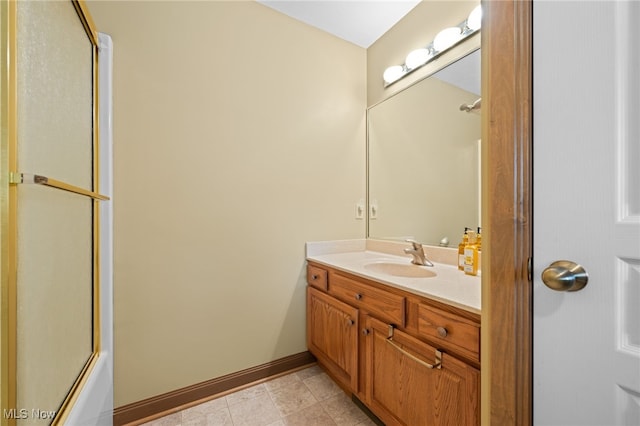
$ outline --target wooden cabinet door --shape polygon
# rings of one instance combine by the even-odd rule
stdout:
[[[436,363],[436,348],[429,345],[398,330],[393,330],[393,339],[389,340],[389,325],[368,316],[365,322],[365,327],[368,332],[366,346],[367,401],[370,407],[388,426],[397,425],[417,426],[446,425],[458,426],[467,425],[479,425],[479,371],[471,366],[443,353],[440,368],[430,368],[426,365]]]
[[[345,388],[352,390],[357,388],[358,334],[358,310],[312,287],[307,287],[307,344],[309,349],[328,370]]]

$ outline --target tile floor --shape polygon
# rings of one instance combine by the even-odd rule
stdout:
[[[375,424],[318,366],[314,366],[244,389],[144,424],[144,426],[303,426],[375,426]]]

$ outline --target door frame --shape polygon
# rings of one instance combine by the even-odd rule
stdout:
[[[532,425],[532,417],[532,283],[530,268],[532,249],[532,73],[533,60],[532,31],[533,0],[483,0],[482,53],[482,86],[483,100],[482,139],[488,142],[482,144],[482,195],[483,239],[481,356],[482,360],[481,378],[482,394],[481,407],[482,425]]]

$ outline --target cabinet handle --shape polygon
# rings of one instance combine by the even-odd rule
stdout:
[[[362,331],[362,334],[366,336],[371,333],[370,332],[368,329],[364,328]]]
[[[389,324],[389,335],[386,340],[387,344],[388,343],[404,355],[424,366],[429,369],[442,369],[442,354],[440,350],[435,350],[435,364],[430,364],[423,360],[410,353],[403,348],[398,345],[394,340],[393,342],[394,326]]]
[[[349,326],[353,326],[355,323],[356,322],[352,319],[350,317],[347,321],[347,323]]]
[[[311,277],[314,281],[318,279],[320,277],[317,275],[313,274]]]
[[[448,334],[448,332],[446,328],[440,326],[436,329],[438,334],[441,338],[445,338]]]
[[[355,295],[355,299],[357,300],[361,300],[363,296],[361,296],[363,295],[358,293]]]

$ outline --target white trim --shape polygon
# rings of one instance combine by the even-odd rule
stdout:
[[[65,423],[69,425],[112,425],[113,419],[113,188],[112,165],[112,85],[113,47],[111,37],[100,32],[98,36],[99,54],[99,67],[100,155],[100,192],[110,197],[112,201],[102,201],[100,215],[100,256],[101,273],[100,280],[101,349],[96,363]]]

